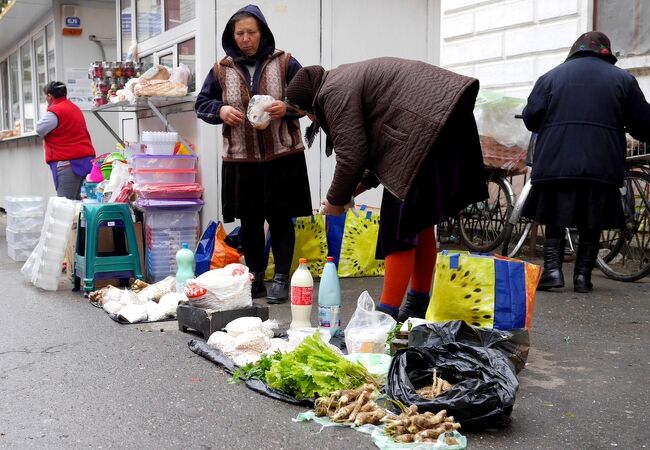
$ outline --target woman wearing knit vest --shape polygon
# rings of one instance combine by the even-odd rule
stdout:
[[[309,144],[320,127],[327,133],[326,155],[336,152],[336,165],[332,182],[322,207],[324,214],[340,215],[352,196],[381,183],[384,187],[376,257],[385,259],[384,285],[378,309],[402,321],[410,317],[424,317],[428,305],[436,256],[434,225],[455,214],[466,206],[487,197],[479,139],[473,109],[479,85],[478,81],[422,62],[393,58],[377,58],[370,60],[344,65],[326,72],[321,66],[307,66],[297,73],[287,89],[287,101],[299,111],[305,111],[313,122],[307,131],[307,139]],[[404,302],[403,297],[410,283],[410,289]]]
[[[224,29],[222,43],[226,56],[209,71],[195,105],[197,116],[206,122],[223,126],[222,207],[224,222],[232,222],[236,217],[241,221],[240,237],[246,263],[255,278],[252,287],[253,298],[267,297],[268,303],[282,303],[288,299],[289,272],[293,256],[295,237],[292,217],[312,215],[311,198],[298,114],[287,114],[286,105],[281,101],[285,96],[286,86],[301,66],[290,54],[275,48],[275,40],[260,9],[254,5],[247,5],[232,16]],[[256,130],[246,119],[245,114],[250,98],[257,94],[269,95],[277,99],[266,110],[271,116],[271,123],[265,130]],[[275,267],[273,282],[268,292],[264,283],[265,259],[265,221],[269,223]]]

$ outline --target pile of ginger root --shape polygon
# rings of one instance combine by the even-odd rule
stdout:
[[[319,417],[328,416],[332,422],[352,424],[356,426],[360,426],[366,424],[379,424],[382,418],[388,414],[388,411],[376,404],[374,400],[379,396],[375,386],[371,384],[366,384],[358,388],[333,392],[329,397],[321,397],[316,399],[314,409],[315,415]]]
[[[431,412],[418,413],[418,409],[417,405],[412,405],[407,408],[402,408],[402,413],[398,416],[392,415],[388,415],[380,420],[386,424],[385,433],[393,438],[397,443],[426,442],[436,442],[438,438],[441,434],[459,429],[461,425],[455,422],[453,416],[447,416],[447,410],[441,410],[435,414]],[[459,443],[454,436],[449,436],[444,438],[447,445],[454,445]]]

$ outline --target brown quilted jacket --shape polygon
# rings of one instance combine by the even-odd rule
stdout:
[[[394,195],[403,200],[408,192],[423,160],[436,141],[443,126],[463,93],[476,97],[479,85],[478,80],[457,74],[422,62],[389,57],[384,57],[341,66],[326,73],[314,103],[316,116],[324,130],[332,140],[337,162],[332,183],[327,194],[328,201],[334,205],[343,205],[347,203],[367,169]],[[481,161],[480,146],[477,155],[471,155]]]

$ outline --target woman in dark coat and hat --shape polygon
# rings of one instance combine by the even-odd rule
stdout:
[[[295,239],[292,217],[307,216],[312,214],[311,199],[304,150],[297,114],[287,113],[284,101],[286,86],[301,66],[290,54],[275,48],[275,40],[260,9],[253,4],[242,8],[228,20],[222,36],[222,44],[227,56],[217,63],[208,74],[194,106],[198,117],[209,124],[223,124],[222,209],[224,222],[232,222],[236,217],[241,221],[240,237],[247,266],[254,275],[252,290],[253,299],[266,296],[268,303],[281,303],[288,299],[289,272],[292,261]],[[245,117],[249,101],[254,94],[272,95],[276,100],[266,109],[272,120],[265,130],[256,130]],[[272,248],[275,264],[275,276],[268,294],[264,282],[264,273],[266,266],[264,220],[269,224],[272,237]]]
[[[320,126],[327,135],[326,153],[336,152],[336,165],[332,181],[322,208],[325,214],[340,215],[353,196],[380,183],[384,186],[376,257],[386,260],[384,284],[378,309],[392,315],[401,321],[409,317],[424,317],[428,305],[436,256],[434,225],[457,213],[464,207],[487,197],[480,143],[473,112],[474,103],[479,87],[478,81],[422,62],[395,58],[378,58],[346,65],[327,71],[320,66],[305,67],[298,72],[287,88],[287,102],[308,115],[313,122],[306,132],[309,144]],[[403,304],[403,297],[410,282],[410,289]]]
[[[601,230],[620,228],[623,224],[623,212],[619,188],[624,181],[626,146],[625,130],[637,139],[645,141],[650,138],[650,108],[634,76],[615,66],[617,59],[612,53],[609,38],[602,33],[593,31],[582,34],[572,46],[566,61],[539,78],[534,86],[523,114],[527,129],[538,133],[531,176],[532,187],[529,199],[523,211],[524,216],[545,224],[544,269],[538,288],[542,290],[564,287],[562,268],[565,226],[578,228],[579,241],[573,277],[574,292],[586,293],[592,290],[591,273],[597,257]]]

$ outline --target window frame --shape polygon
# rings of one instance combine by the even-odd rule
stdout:
[[[39,24],[27,35],[8,51],[0,61],[6,63],[7,98],[3,97],[0,90],[0,105],[8,108],[8,124],[4,123],[3,118],[0,118],[0,123],[4,129],[13,129],[17,121],[20,125],[21,136],[35,133],[36,122],[40,119],[39,105],[41,92],[38,82],[35,41],[42,39],[44,52],[45,82],[53,81],[50,76],[50,69],[53,69],[54,76],[56,76],[56,45],[54,40],[54,60],[52,68],[48,56],[49,47],[47,31],[50,26],[54,37],[54,19],[50,17]],[[33,130],[25,131],[26,113],[23,72],[24,68],[22,54],[22,49],[25,45],[29,45],[30,67],[33,113]],[[12,92],[14,88],[10,73],[10,59],[16,54],[18,73],[17,83],[18,109],[19,117],[15,117],[13,110],[13,97]]]

